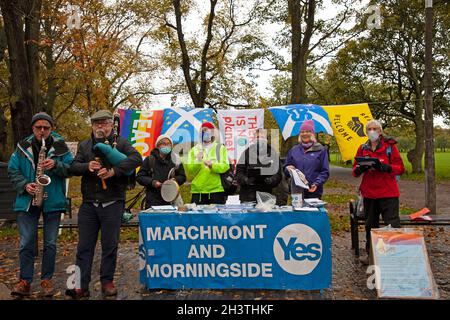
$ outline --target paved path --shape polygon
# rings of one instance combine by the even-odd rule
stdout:
[[[425,206],[425,181],[412,181],[400,179],[399,183],[400,191],[400,201],[404,206],[420,210]],[[450,183],[438,183],[436,188],[437,196],[437,209],[439,214],[450,214]],[[351,175],[351,169],[337,166],[330,166],[330,177],[355,187],[355,190],[359,185],[362,178],[356,178]]]

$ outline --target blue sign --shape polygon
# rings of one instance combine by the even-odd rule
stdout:
[[[140,230],[139,260],[140,282],[150,289],[158,288],[175,289],[181,288],[242,289],[283,289],[316,290],[331,287],[332,276],[331,241],[330,227],[326,211],[315,212],[226,213],[171,213],[153,214],[143,213],[139,214]]]
[[[297,136],[300,132],[301,125],[307,120],[313,120],[315,132],[323,132],[333,136],[333,132],[330,121],[326,112],[321,106],[317,105],[294,104],[292,105],[273,107],[269,108],[279,127],[285,140],[292,136]]]

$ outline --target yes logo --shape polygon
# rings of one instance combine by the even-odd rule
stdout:
[[[289,273],[296,275],[305,275],[310,273],[316,268],[320,261],[322,254],[322,242],[319,236],[315,230],[308,226],[303,224],[292,224],[285,227],[279,232],[275,238],[273,249],[276,260],[282,269]]]

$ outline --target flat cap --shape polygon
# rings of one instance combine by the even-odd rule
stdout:
[[[45,120],[47,121],[53,126],[54,123],[52,117],[46,113],[44,112],[40,112],[36,114],[32,117],[31,124],[32,127],[34,123],[40,120]]]
[[[91,116],[91,123],[92,121],[101,120],[109,119],[112,120],[113,118],[113,117],[112,113],[108,110],[99,110]]]

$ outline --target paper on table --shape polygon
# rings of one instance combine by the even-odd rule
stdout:
[[[300,170],[296,169],[290,169],[289,171],[292,178],[293,178],[295,185],[305,189],[309,189],[308,182],[305,177],[305,176]]]
[[[319,208],[309,207],[296,207],[295,206],[294,211],[303,211],[308,212],[315,211],[319,211]]]
[[[174,206],[170,205],[163,205],[159,206],[152,206],[150,207],[154,210],[176,210],[176,208]]]
[[[226,204],[228,205],[232,204],[233,205],[240,205],[241,203],[240,198],[239,200],[239,195],[229,195],[227,198]]]

